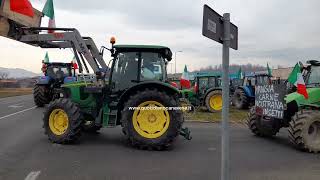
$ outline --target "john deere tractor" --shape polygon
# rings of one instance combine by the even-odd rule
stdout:
[[[221,81],[221,77],[219,74],[213,73],[207,73],[201,72],[203,73],[197,73],[195,76],[195,84],[194,89],[187,89],[181,90],[182,96],[181,102],[185,104],[190,104],[194,106],[204,106],[211,112],[217,112],[221,110],[222,108],[222,96]]]
[[[262,116],[258,115],[256,107],[253,107],[250,112],[248,122],[250,130],[256,135],[259,136],[268,137],[276,135],[280,128],[287,127],[288,129],[289,138],[293,145],[299,149],[304,150],[315,153],[320,152],[320,82],[320,61],[312,60],[307,62],[308,66],[301,66],[302,73],[307,87],[308,96],[308,100],[302,95],[295,92],[286,95],[284,99],[286,104],[283,118],[279,119],[266,116]]]
[[[43,62],[42,68],[42,72],[45,74],[39,78],[34,86],[33,94],[35,103],[38,107],[42,107],[46,104],[48,104],[51,100],[59,98],[59,94],[61,90],[61,86],[62,84],[76,81],[75,72],[75,70],[73,66],[73,63],[58,63],[54,62],[48,63]]]
[[[251,75],[245,76],[243,80],[239,79],[234,79],[231,84],[234,91],[233,93],[232,100],[232,104],[238,109],[246,109],[251,106],[254,105],[255,93],[255,86],[256,84],[260,84],[271,83],[271,76],[267,74],[253,74],[255,75]]]

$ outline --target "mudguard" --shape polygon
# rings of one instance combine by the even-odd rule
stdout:
[[[38,77],[40,78],[38,79],[36,84],[41,85],[48,85],[51,79],[49,76],[40,76],[42,77]]]

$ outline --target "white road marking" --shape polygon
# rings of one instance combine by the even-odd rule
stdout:
[[[22,113],[27,111],[32,110],[36,108],[36,106],[33,107],[19,111],[5,116],[1,117],[0,116],[0,120],[8,117]]]
[[[19,108],[23,107],[23,103],[18,103],[20,104],[15,104],[7,106],[10,108]]]
[[[36,180],[39,175],[40,175],[41,171],[33,171],[29,173],[25,179],[26,180]]]

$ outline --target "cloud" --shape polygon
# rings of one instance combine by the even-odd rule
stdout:
[[[268,61],[274,66],[281,65],[293,65],[296,61],[306,59],[319,59],[318,50],[320,46],[319,29],[320,13],[318,9],[320,1],[316,0],[301,1],[283,0],[248,0],[244,1],[232,0],[217,0],[213,1],[207,0],[163,0],[159,1],[141,0],[92,0],[88,1],[70,0],[55,0],[56,20],[59,27],[76,27],[84,36],[92,36],[98,45],[106,45],[109,36],[116,36],[119,43],[128,44],[156,44],[167,45],[174,51],[182,50],[177,61],[179,71],[183,70],[184,64],[188,64],[191,70],[202,67],[221,63],[221,45],[206,38],[201,35],[202,17],[202,10],[205,3],[220,13],[231,12],[231,21],[239,27],[239,51],[231,51],[231,63],[245,64],[249,62],[253,63],[264,64]],[[41,10],[46,0],[31,0],[35,7]],[[23,56],[30,61],[36,61],[34,55],[28,55]],[[15,51],[26,47],[15,44]],[[59,60],[59,52],[53,53]],[[7,45],[0,43],[0,49]],[[44,27],[48,21],[44,19],[43,23]],[[0,62],[0,66],[9,64]],[[16,60],[12,61],[16,61],[15,65],[20,63]],[[43,57],[40,53],[37,57]]]

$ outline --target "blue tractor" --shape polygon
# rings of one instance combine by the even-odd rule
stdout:
[[[254,74],[245,76],[244,79],[236,79],[232,80],[232,87],[234,91],[233,93],[232,100],[232,104],[238,109],[246,109],[253,105],[254,105],[255,97],[255,85],[260,84],[270,84],[272,83],[270,74],[266,74],[262,73],[264,74]]]
[[[42,67],[42,71],[44,74],[42,77],[41,75],[34,86],[33,93],[33,95],[35,104],[39,107],[43,107],[46,103],[47,104],[54,99],[56,99],[60,97],[61,87],[62,84],[68,83],[76,81],[75,70],[76,70],[73,63],[58,63],[54,62],[48,63],[43,62]]]

